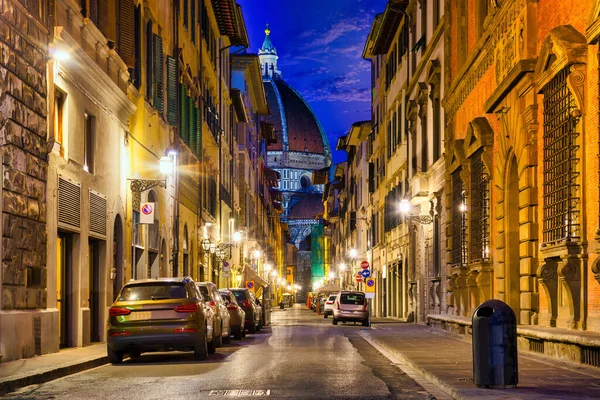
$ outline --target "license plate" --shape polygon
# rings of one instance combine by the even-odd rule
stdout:
[[[174,319],[174,311],[170,310],[157,310],[155,311],[137,311],[130,314],[128,319],[132,321],[141,320],[164,319]]]

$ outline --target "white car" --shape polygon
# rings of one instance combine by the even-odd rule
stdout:
[[[335,300],[337,297],[337,293],[328,296],[327,300],[325,301],[324,312],[324,318],[328,318],[329,315],[333,315],[333,307]]]

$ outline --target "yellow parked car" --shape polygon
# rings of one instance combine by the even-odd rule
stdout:
[[[213,339],[209,334],[203,299],[191,278],[160,278],[131,281],[124,286],[109,311],[107,326],[107,350],[109,361],[114,364],[121,363],[125,353],[132,358],[139,357],[142,352],[161,351],[193,351],[196,360],[205,360],[208,352],[207,343]]]

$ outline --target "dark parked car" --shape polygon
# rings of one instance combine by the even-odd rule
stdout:
[[[190,278],[161,278],[131,281],[124,286],[110,309],[107,324],[107,350],[109,361],[114,364],[121,363],[125,353],[134,358],[140,356],[142,352],[159,351],[194,351],[195,360],[205,360],[208,352],[208,342],[212,340],[207,329],[203,300],[194,283]]]
[[[230,290],[236,298],[238,305],[241,306],[245,313],[245,328],[250,333],[255,333],[262,328],[261,321],[262,320],[261,315],[262,309],[259,305],[253,293],[244,288],[231,288]]]
[[[231,333],[236,340],[240,340],[245,333],[245,312],[238,303],[234,295],[231,291],[224,289],[219,290],[219,291],[224,301],[228,311],[229,311],[230,317]]]

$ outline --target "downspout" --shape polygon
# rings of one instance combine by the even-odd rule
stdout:
[[[203,54],[202,47],[204,39],[202,32],[204,28],[200,22],[198,31],[200,35],[198,46],[199,46],[199,61],[198,68],[199,88],[200,92],[199,113],[198,117],[200,121],[199,123],[201,127],[200,132],[200,137],[196,140],[200,140],[200,150],[198,156],[200,167],[200,177],[198,187],[198,206],[197,219],[198,253],[202,248],[202,275],[200,275],[200,270],[197,278],[201,281],[205,281],[204,272],[204,267],[209,267],[204,264],[206,257],[204,250],[200,244],[204,237],[203,232],[200,228],[204,225],[202,217],[202,213],[204,208],[203,199],[203,188],[202,184],[205,178],[202,172],[204,168],[203,158],[202,138],[204,115],[204,97],[202,69],[203,61]],[[196,15],[201,17],[199,19],[201,22],[204,8],[204,0],[200,0],[198,6],[198,11]],[[200,256],[198,256],[198,261],[200,265]]]
[[[174,197],[174,205],[173,244],[172,255],[173,267],[179,273],[178,255],[179,251],[179,182],[177,170],[178,166],[174,165],[175,170]],[[173,0],[173,37],[174,41],[173,48],[173,53],[176,58],[177,77],[179,75],[179,50],[178,46],[179,40],[178,30],[179,0]],[[179,85],[177,85],[177,101],[176,120],[175,137],[179,137],[180,122],[180,110],[181,106],[180,101],[181,97],[179,91]],[[177,155],[175,160],[177,160]]]

